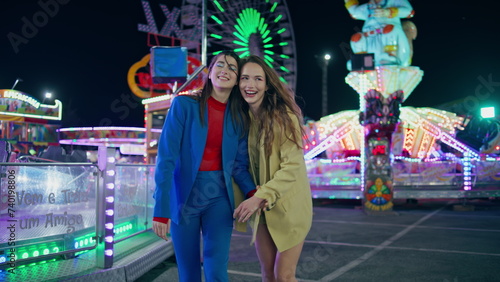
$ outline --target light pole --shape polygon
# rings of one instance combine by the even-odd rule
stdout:
[[[22,82],[23,80],[21,78],[17,78],[15,82],[12,87],[13,90],[15,87],[18,83],[18,82]]]
[[[322,117],[326,116],[328,113],[328,105],[327,86],[327,77],[328,65],[331,58],[330,54],[326,54],[323,59],[322,70]]]

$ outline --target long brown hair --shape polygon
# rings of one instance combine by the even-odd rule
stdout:
[[[302,112],[295,100],[295,93],[281,81],[276,71],[267,65],[265,61],[259,57],[251,54],[250,56],[243,58],[241,63],[240,72],[244,65],[248,63],[255,63],[262,67],[265,73],[266,85],[268,89],[265,93],[259,111],[259,115],[254,118],[258,125],[258,141],[264,136],[264,146],[266,157],[270,156],[272,152],[272,144],[274,140],[274,135],[273,130],[275,126],[278,126],[282,136],[285,136],[300,148],[303,146],[302,137],[305,133],[302,126],[303,120]],[[299,122],[299,128],[295,128],[293,121],[287,113],[292,112],[297,118]],[[243,103],[244,112],[248,114],[249,107],[247,103]],[[248,122],[248,118],[245,118],[245,122]]]
[[[207,106],[208,100],[214,88],[212,82],[209,78],[212,70],[219,57],[223,56],[225,61],[229,65],[226,58],[228,56],[234,58],[237,64],[237,67],[239,67],[241,61],[239,56],[235,52],[228,50],[221,52],[212,58],[211,62],[208,68],[208,75],[206,76],[204,86],[199,97],[200,117],[202,125],[207,125],[205,118],[205,114]],[[240,94],[237,86],[235,85],[232,90],[229,96],[228,100],[233,123],[236,128],[245,128],[245,124],[242,115],[241,110],[242,98]],[[238,73],[234,71],[238,80],[239,78]],[[240,133],[244,134],[246,130]]]

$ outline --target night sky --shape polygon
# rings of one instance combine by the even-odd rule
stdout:
[[[140,0],[111,1],[55,0],[26,1],[22,0],[4,0],[0,5],[0,89],[10,89],[17,78],[22,78],[15,88],[42,101],[45,92],[49,91],[63,103],[63,127],[116,125],[121,126],[143,126],[144,108],[139,98],[132,94],[127,83],[127,72],[131,66],[149,52],[146,33],[138,31],[138,24],[147,24]],[[413,65],[421,68],[424,72],[423,80],[402,106],[439,107],[450,102],[462,100],[462,104],[455,103],[455,109],[464,113],[477,113],[480,106],[495,105],[500,109],[500,42],[498,9],[493,8],[497,1],[470,2],[460,1],[438,1],[410,1],[415,11],[414,22],[418,30],[418,35],[414,43]],[[333,58],[328,69],[329,113],[358,108],[358,94],[343,81],[348,73],[346,66],[347,57],[346,49],[351,35],[362,26],[363,22],[352,19],[344,7],[344,0],[315,0],[309,1],[289,0],[287,3],[294,29],[297,57],[297,95],[301,98],[299,103],[308,117],[317,120],[321,117],[321,93],[322,71],[315,56],[321,56],[328,52]],[[43,12],[40,3],[51,3],[52,15],[46,14],[46,21],[16,44],[12,42],[12,34],[22,36],[26,21],[32,22],[34,16]],[[164,25],[159,3],[165,4],[170,8],[180,5],[181,1],[150,1],[150,6],[159,14],[155,18],[159,27]]]

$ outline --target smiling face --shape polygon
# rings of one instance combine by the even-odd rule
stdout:
[[[237,83],[237,76],[238,66],[236,61],[233,57],[224,55],[219,55],[210,71],[209,78],[212,82],[214,89],[219,90],[231,90]]]
[[[248,62],[242,67],[241,72],[239,84],[240,91],[244,100],[248,103],[251,111],[256,114],[264,98],[265,92],[268,88],[266,81],[266,77],[265,73],[263,69],[258,63]]]

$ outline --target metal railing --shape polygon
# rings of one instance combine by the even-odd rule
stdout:
[[[71,257],[78,253],[95,249],[97,266],[109,269],[113,264],[113,245],[147,231],[152,225],[151,219],[154,202],[152,195],[154,191],[154,165],[116,164],[113,149],[102,149],[99,153],[99,160],[97,164],[83,163],[37,162],[45,160],[29,158],[32,162],[0,163],[1,232],[0,239],[0,269],[7,269],[36,261],[41,261],[63,256]]]

